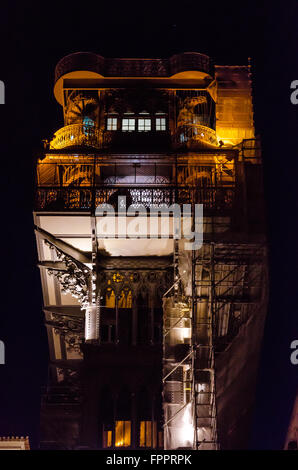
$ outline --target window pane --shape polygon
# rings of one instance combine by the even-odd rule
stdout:
[[[108,430],[103,432],[103,448],[108,448],[112,446],[112,430]]]
[[[146,424],[146,445],[147,447],[151,447],[151,421],[147,421]]]
[[[151,129],[151,119],[138,119],[138,131],[150,131]]]
[[[156,130],[159,131],[165,131],[166,129],[166,118],[156,118]]]
[[[125,131],[134,131],[135,129],[135,119],[123,119],[122,122],[122,130]]]
[[[140,447],[144,447],[145,445],[145,421],[141,421],[140,424]]]
[[[113,289],[109,287],[108,287],[106,291],[105,306],[108,308],[115,308],[115,294]]]
[[[152,447],[152,422],[150,421],[141,421],[140,424],[140,447]]]
[[[108,118],[107,121],[107,130],[117,130],[117,118]]]
[[[131,444],[131,422],[129,421],[116,421],[115,426],[115,446],[118,447],[129,447]]]
[[[118,303],[118,307],[121,308],[127,308],[131,309],[132,307],[132,294],[131,290],[121,290],[120,295],[120,297]]]
[[[161,431],[159,431],[158,434],[158,446],[161,450],[163,448],[164,444],[163,436],[163,432]]]

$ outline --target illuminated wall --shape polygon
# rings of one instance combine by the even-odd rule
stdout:
[[[217,93],[216,114],[216,131],[218,139],[223,141],[225,144],[234,145],[238,144],[244,139],[253,139],[255,136],[253,116],[252,91],[250,68],[246,66],[216,66]]]

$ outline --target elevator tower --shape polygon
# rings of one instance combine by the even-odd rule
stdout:
[[[50,356],[48,384],[42,396],[41,417],[41,449],[245,449],[249,432],[259,351],[267,305],[267,273],[260,144],[254,129],[250,66],[215,66],[206,55],[193,52],[178,54],[166,59],[108,59],[94,53],[79,52],[65,57],[56,65],[54,95],[63,112],[64,123],[45,144],[43,155],[37,162],[34,218]],[[203,230],[203,243],[186,249],[190,230],[196,226],[195,207],[198,203],[204,207],[199,227]],[[188,232],[177,236],[173,206],[190,208]],[[148,235],[148,223],[154,226],[153,234]],[[181,224],[187,218],[181,213]]]

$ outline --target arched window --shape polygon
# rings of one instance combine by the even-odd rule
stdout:
[[[131,290],[127,287],[125,287],[125,288],[121,290],[118,303],[119,308],[126,308],[131,309],[132,307],[132,294]]]
[[[124,277],[121,273],[117,272],[116,271],[108,281],[104,296],[104,301],[102,307],[102,342],[111,342],[115,341],[125,344],[131,344],[132,338],[132,292],[128,285],[123,285]]]
[[[108,287],[106,290],[105,301],[105,307],[108,308],[115,308],[116,304],[116,298],[114,290],[113,291],[112,287]]]

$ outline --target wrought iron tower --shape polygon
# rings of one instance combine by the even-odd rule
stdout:
[[[43,393],[41,415],[41,448],[46,449],[162,448],[167,449],[236,449],[245,447],[249,430],[260,344],[267,305],[267,273],[260,146],[254,130],[250,66],[213,66],[208,56],[197,53],[178,54],[167,59],[106,59],[95,53],[75,53],[63,58],[56,67],[54,93],[63,110],[64,124],[45,145],[43,156],[37,162],[36,191],[34,217],[50,354],[48,385]],[[190,208],[191,224],[180,238],[176,229],[173,206]],[[204,242],[189,249],[189,234],[196,226],[195,207],[203,204],[203,215],[200,219]],[[181,211],[181,225],[187,218]]]

